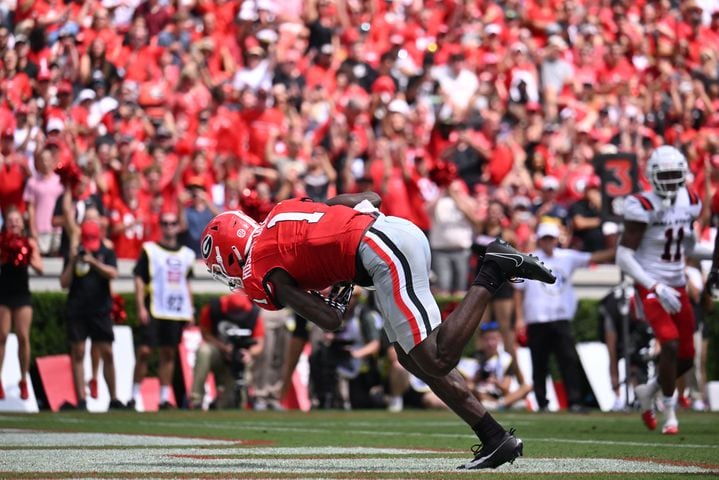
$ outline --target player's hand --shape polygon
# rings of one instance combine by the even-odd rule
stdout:
[[[343,313],[344,313],[351,299],[354,287],[354,283],[349,282],[334,284],[328,296],[328,300],[334,304],[335,308],[339,309]]]
[[[680,293],[676,290],[664,284],[659,283],[654,286],[653,290],[663,309],[668,313],[673,315],[677,313],[681,310]]]
[[[314,290],[310,291],[311,294],[320,298],[329,306],[336,309],[342,314],[344,314],[351,297],[354,286],[352,283],[338,283],[333,286],[327,297],[326,297],[319,292]]]
[[[717,289],[719,289],[719,269],[711,269],[711,270],[707,278],[706,285],[706,291],[713,297],[717,297]]]

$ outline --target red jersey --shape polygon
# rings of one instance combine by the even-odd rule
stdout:
[[[146,241],[145,222],[147,215],[146,209],[141,206],[136,209],[132,209],[120,198],[116,198],[110,208],[110,224],[113,225],[117,224],[132,225],[119,233],[111,234],[111,240],[113,241],[117,258],[124,259],[138,259],[142,250],[142,244]]]
[[[244,289],[250,299],[263,309],[273,310],[282,308],[274,303],[271,285],[266,283],[267,274],[277,268],[284,270],[295,280],[300,288],[311,290],[321,290],[339,282],[354,280],[356,273],[356,257],[359,245],[366,231],[374,221],[374,217],[345,206],[331,206],[306,199],[292,199],[281,202],[273,208],[254,236],[243,272]]]
[[[29,176],[29,172],[26,161],[16,153],[12,153],[7,156],[4,164],[0,164],[0,213],[5,212],[9,207],[14,206],[19,209],[21,213],[25,213],[25,203],[23,199],[23,194],[25,185]]]

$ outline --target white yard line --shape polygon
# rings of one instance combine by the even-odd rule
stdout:
[[[32,432],[14,429],[2,429],[0,433],[0,473],[56,473],[63,472],[80,475],[98,473],[130,473],[196,474],[217,473],[282,473],[330,475],[340,473],[348,473],[354,477],[383,473],[395,473],[400,476],[423,472],[437,473],[454,471],[466,459],[458,457],[458,452],[428,452],[422,449],[406,449],[351,447],[302,447],[280,448],[261,446],[228,448],[232,442],[186,437],[82,433]],[[515,464],[502,466],[496,473],[553,473],[560,474],[583,473],[692,473],[719,474],[718,470],[691,465],[680,465],[635,459],[631,460],[600,458],[531,458],[519,458]],[[593,442],[655,447],[659,445],[639,442]],[[121,446],[125,448],[82,448],[85,446]],[[562,439],[542,439],[546,441],[562,441]],[[30,444],[38,448],[28,448]]]
[[[264,455],[256,455],[253,449],[159,449],[133,448],[129,449],[99,449],[43,450],[41,454],[34,449],[6,450],[0,458],[0,471],[18,473],[51,473],[66,472],[79,474],[106,473],[161,473],[165,474],[254,473],[336,474],[347,473],[359,476],[366,474],[391,473],[401,474],[454,472],[463,459],[427,456],[423,452],[405,453],[398,457],[386,458],[349,458],[340,456],[350,453],[363,454],[362,449],[260,449]],[[501,467],[496,473],[555,473],[559,474],[578,473],[715,473],[710,469],[694,466],[663,464],[648,461],[588,458],[521,458],[515,464]],[[313,458],[286,458],[288,454],[297,454],[314,452]],[[398,453],[387,449],[369,449],[376,454]]]

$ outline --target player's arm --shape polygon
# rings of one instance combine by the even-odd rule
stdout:
[[[687,257],[700,261],[705,260],[712,260],[712,270],[717,265],[716,260],[716,248],[711,248],[697,242],[696,233],[692,232],[686,237],[686,248],[685,252]],[[715,240],[715,247],[716,247],[716,238]]]
[[[369,192],[364,192],[348,194],[341,194],[327,200],[325,203],[330,206],[337,205],[343,205],[352,208],[358,204],[365,200],[369,201],[375,208],[379,208],[381,201],[381,197],[375,192],[367,191]]]
[[[328,305],[320,296],[314,295],[298,287],[294,279],[285,271],[281,269],[274,269],[267,277],[267,282],[271,284],[273,288],[274,299],[277,304],[291,308],[298,314],[314,323],[325,330],[330,331],[336,331],[342,324],[342,319],[343,315],[341,311]]]
[[[648,274],[635,258],[635,253],[640,244],[647,227],[646,223],[631,221],[624,221],[624,228],[616,254],[616,262],[619,267],[641,285],[648,289],[650,289],[658,282]]]
[[[617,246],[616,263],[622,270],[633,278],[635,282],[652,291],[656,296],[664,310],[670,314],[675,314],[679,312],[681,308],[678,291],[656,280],[644,270],[635,257],[636,250],[639,246],[647,227],[647,223],[632,221],[625,221],[624,226],[624,231],[618,247]]]

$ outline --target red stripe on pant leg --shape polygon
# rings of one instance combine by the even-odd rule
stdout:
[[[421,342],[421,336],[417,320],[400,295],[400,282],[399,273],[396,266],[392,260],[377,244],[373,239],[365,237],[364,240],[377,255],[388,265],[392,279],[393,285],[393,296],[397,304],[409,323],[412,332],[415,345]]]
[[[687,293],[686,288],[675,288],[680,292],[681,310],[677,314],[672,317],[679,333],[679,343],[677,356],[681,359],[688,359],[693,360],[695,352],[694,347],[694,328],[695,324],[694,311]]]

